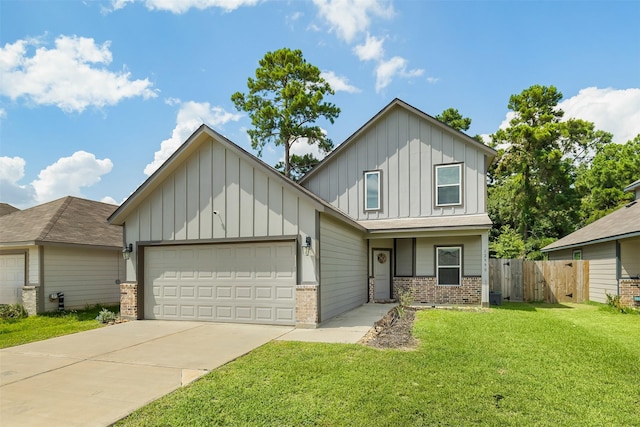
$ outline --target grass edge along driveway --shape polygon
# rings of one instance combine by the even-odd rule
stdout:
[[[413,334],[421,341],[416,351],[378,350],[359,345],[324,344],[274,341],[135,412],[117,424],[122,426],[261,425],[297,426],[310,425],[338,426],[383,425],[411,426],[428,425],[477,425],[516,426],[599,425],[640,426],[640,315],[607,313],[592,305],[555,305],[508,303],[501,307],[482,312],[435,310],[418,312]]]

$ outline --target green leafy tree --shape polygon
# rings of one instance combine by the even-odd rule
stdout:
[[[634,194],[623,191],[625,187],[640,178],[640,134],[625,144],[610,144],[599,147],[591,163],[581,165],[577,173],[576,188],[581,197],[581,207],[580,212],[582,225],[588,224],[606,215],[633,200]]]
[[[563,95],[554,87],[535,85],[510,98],[508,108],[515,113],[507,128],[498,130],[492,137],[492,146],[502,148],[490,174],[490,183],[488,208],[494,222],[500,226],[509,224],[519,232],[527,246],[527,252],[537,252],[539,244],[549,238],[561,237],[575,230],[579,220],[579,197],[574,185],[576,172],[574,164],[589,161],[589,154],[611,142],[611,134],[595,130],[592,123],[577,119],[562,121],[564,113],[557,106]]]
[[[292,154],[290,156],[290,177],[295,181],[297,181],[314,167],[319,161],[313,154],[309,153],[301,156],[300,155]],[[278,170],[284,173],[285,167],[285,162],[278,162],[274,167]]]
[[[284,147],[284,174],[291,178],[291,164],[290,147],[299,139],[304,137],[309,144],[317,144],[322,151],[327,152],[334,148],[331,140],[327,138],[320,127],[314,123],[322,117],[332,123],[339,116],[340,110],[336,105],[324,101],[325,96],[334,94],[333,88],[320,76],[320,69],[309,63],[304,59],[301,51],[285,48],[266,53],[255,73],[255,78],[249,78],[247,85],[249,90],[247,94],[239,92],[234,93],[231,98],[237,109],[248,113],[254,127],[248,131],[253,149],[261,156],[263,147],[269,143]]]
[[[457,109],[453,108],[448,108],[439,115],[435,116],[436,119],[459,131],[467,131],[470,127],[472,119],[463,116]]]
[[[456,108],[448,108],[439,115],[435,116],[436,119],[461,132],[466,132],[470,127],[472,122],[472,118],[464,117]],[[473,138],[482,143],[484,143],[482,136],[476,134]]]
[[[525,251],[525,244],[520,235],[516,230],[512,229],[509,225],[501,227],[499,236],[489,244],[489,249],[492,255],[496,258],[507,258],[511,259],[524,257]]]

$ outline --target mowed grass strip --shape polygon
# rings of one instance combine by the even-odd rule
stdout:
[[[272,342],[217,370],[197,381],[135,412],[117,425],[126,426],[261,425],[267,426],[366,426],[475,425],[516,426],[599,425],[640,426],[640,316],[606,313],[591,305],[552,306],[513,303],[485,312],[432,310],[418,312],[413,334],[421,341],[417,351],[377,350],[359,345],[340,345],[288,342]]]
[[[118,306],[107,307],[97,306],[93,306],[83,310],[64,312],[59,313],[55,312],[42,314],[21,319],[0,319],[0,348],[5,348],[74,333],[97,328],[104,326],[95,319],[102,308],[106,308],[116,313],[120,310]]]

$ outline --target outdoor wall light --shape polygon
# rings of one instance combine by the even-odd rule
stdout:
[[[130,242],[130,244],[124,247],[122,251],[122,253],[124,260],[129,260],[131,252],[133,252],[133,246]]]
[[[309,236],[307,236],[305,240],[305,242],[302,247],[303,247],[304,252],[305,256],[309,256],[309,253],[311,245],[311,237]]]

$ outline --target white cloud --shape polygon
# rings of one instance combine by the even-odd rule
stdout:
[[[4,108],[0,108],[0,119],[6,118],[6,110]]]
[[[110,159],[97,159],[94,154],[83,151],[77,151],[70,156],[61,158],[53,164],[40,171],[38,178],[30,184],[34,189],[36,202],[42,203],[69,195],[76,196],[81,196],[81,188],[89,187],[101,181],[101,176],[110,172],[113,168],[113,164]]]
[[[19,157],[0,157],[0,201],[20,207],[28,205],[33,200],[35,192],[32,187],[18,183],[24,176],[25,165],[26,163],[24,159]]]
[[[98,46],[93,39],[75,36],[59,36],[55,41],[55,48],[49,49],[42,47],[37,39],[19,40],[12,44],[8,43],[0,49],[0,72],[3,76],[0,94],[15,100],[23,97],[38,105],[54,105],[67,112],[81,112],[89,106],[103,107],[116,104],[123,99],[141,96],[146,99],[157,96],[148,80],[131,80],[129,71],[112,72],[103,67],[112,62],[112,55],[109,49],[110,41]]]
[[[317,144],[312,145],[308,144],[308,138],[300,138],[290,147],[290,154],[295,154],[301,156],[308,154],[312,154],[316,159],[321,160],[327,155],[319,149]],[[284,160],[284,156],[281,159],[282,162]]]
[[[107,197],[104,197],[100,200],[101,202],[110,204],[115,205],[119,205],[119,203],[113,198],[109,196],[105,196]]]
[[[327,81],[335,92],[343,91],[349,93],[357,93],[361,91],[360,89],[356,87],[349,84],[347,77],[338,76],[332,71],[324,71],[320,74],[322,78]]]
[[[356,45],[353,50],[357,57],[362,61],[367,61],[374,60],[378,61],[383,59],[384,51],[383,45],[385,38],[377,38],[368,34],[367,35],[365,43],[360,45]]]
[[[313,0],[318,10],[320,17],[327,21],[332,31],[335,31],[338,37],[349,43],[359,34],[366,32],[370,27],[372,17],[390,18],[395,14],[392,3],[386,0]]]
[[[156,10],[167,11],[176,14],[181,14],[186,12],[193,8],[201,10],[216,7],[228,12],[232,11],[243,6],[252,6],[258,3],[260,0],[112,0],[112,10],[119,10],[136,1],[141,1],[148,10]]]
[[[416,77],[423,74],[425,70],[419,69],[407,70],[407,59],[397,56],[396,56],[388,60],[379,62],[379,63],[376,69],[376,92],[379,92],[391,83],[392,79],[396,76],[407,78]]]
[[[621,89],[589,87],[580,90],[578,94],[559,103],[557,107],[565,112],[564,119],[574,118],[581,119],[594,123],[596,129],[613,133],[613,142],[626,143],[640,133],[640,88]],[[498,128],[503,129],[509,127],[509,123],[515,116],[515,112],[509,111]]]
[[[589,87],[580,90],[578,94],[557,104],[565,112],[564,119],[575,118],[586,120],[594,123],[596,128],[612,133],[614,142],[624,143],[632,139],[640,133],[640,88],[621,89]]]
[[[154,156],[154,160],[145,167],[144,172],[148,177],[154,173],[199,126],[204,123],[212,127],[221,126],[230,121],[236,121],[240,119],[241,115],[227,112],[222,107],[211,106],[208,102],[200,103],[192,101],[188,101],[180,104],[180,109],[177,116],[175,129],[174,127],[171,137],[161,142],[160,150],[155,152]],[[177,103],[179,100],[174,99],[171,101]]]
[[[427,79],[426,79],[428,83],[433,84],[437,83],[440,79],[441,78],[433,77],[427,77]]]
[[[112,169],[113,165],[110,159],[97,159],[94,154],[79,150],[68,157],[61,158],[51,165],[40,171],[37,179],[26,185],[18,183],[24,178],[26,162],[22,157],[0,157],[0,201],[8,203],[20,208],[24,208],[43,203],[70,195],[82,197],[81,189],[100,182],[101,176],[109,173]],[[105,197],[108,203],[112,203],[113,199],[109,197]]]

